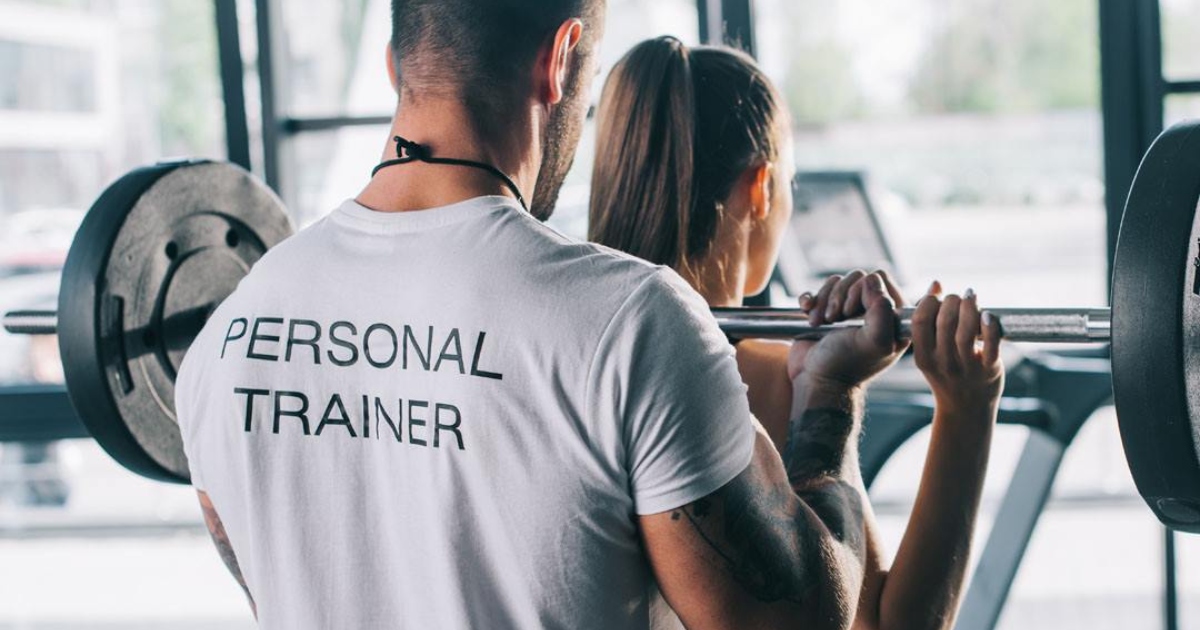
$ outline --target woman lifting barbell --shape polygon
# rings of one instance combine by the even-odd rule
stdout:
[[[605,85],[598,115],[598,146],[592,190],[590,239],[675,269],[714,307],[740,306],[745,295],[759,293],[769,280],[792,209],[791,129],[781,96],[750,57],[732,49],[708,47],[691,48],[670,37],[646,41],[632,50],[613,70]],[[917,627],[949,627],[957,611],[1004,373],[998,353],[1000,330],[995,319],[979,312],[974,292],[940,299],[940,286],[935,282],[914,312],[913,339],[916,362],[933,389],[936,405],[932,438],[914,511],[892,568],[887,570],[870,506],[864,501],[867,571],[855,627],[872,628],[900,619]],[[794,377],[809,362],[833,357],[789,357],[789,343],[732,339],[742,377],[748,385],[751,407],[781,453],[821,447],[805,442],[790,425]],[[863,315],[863,289],[870,277],[858,271],[829,279],[817,293],[800,298],[814,326]],[[876,275],[899,305],[903,299],[884,273]],[[859,478],[858,491],[867,496]]]

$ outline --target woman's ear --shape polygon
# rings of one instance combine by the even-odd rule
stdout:
[[[765,220],[770,214],[773,197],[773,183],[774,165],[768,161],[750,168],[747,175],[749,185],[751,218],[760,221]]]

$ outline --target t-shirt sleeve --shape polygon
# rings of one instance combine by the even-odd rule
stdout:
[[[626,465],[636,514],[643,515],[665,512],[693,502],[723,487],[750,464],[755,434],[744,386],[738,371],[734,352],[701,297],[674,272],[663,268],[643,282],[612,319],[598,347],[591,378],[594,404],[602,413],[612,413],[621,425]]]

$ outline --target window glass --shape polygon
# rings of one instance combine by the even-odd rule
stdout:
[[[1200,536],[1178,533],[1174,536],[1177,554],[1177,588],[1180,595],[1180,628],[1193,628],[1200,624],[1200,573],[1194,569],[1200,565]]]
[[[54,308],[61,266],[82,216],[109,183],[132,169],[171,156],[225,157],[223,118],[213,3],[188,0],[64,0],[35,2],[0,1],[0,313],[21,308]],[[191,488],[148,482],[118,467],[91,439],[47,444],[0,444],[0,628],[253,628],[247,605],[210,544]],[[0,332],[0,394],[12,393],[14,385],[61,382],[62,372],[54,337],[19,337]]]
[[[933,278],[941,279],[950,291],[974,288],[986,303],[1012,306],[1105,304],[1106,300],[1105,225],[1096,2],[1088,0],[1045,3],[1034,0],[912,0],[883,4],[860,0],[832,3],[819,0],[762,0],[758,5],[758,38],[761,62],[785,94],[794,116],[797,160],[801,170],[862,170],[873,184],[873,198],[901,273],[913,293],[921,293]]]
[[[1195,35],[1200,32],[1200,3],[1195,0],[1160,0],[1160,11],[1162,27],[1164,75],[1171,80],[1200,80],[1200,42]]]
[[[174,155],[220,157],[224,156],[221,90],[218,79],[215,29],[211,5],[180,0],[122,0],[85,2],[0,3],[0,312],[23,308],[46,308],[56,300],[59,271],[74,233],[85,212],[107,184],[132,169]],[[56,372],[34,361],[33,341],[0,333],[0,385],[40,380],[39,373]],[[54,353],[36,353],[39,362],[52,361]]]
[[[284,3],[286,65],[278,70],[289,104],[289,116],[389,115],[396,104],[386,73],[386,45],[391,32],[388,0],[366,0],[354,3],[338,3],[327,0],[308,0]],[[303,224],[318,218],[361,189],[385,148],[387,126],[369,126],[296,134],[286,141],[282,158],[284,198]],[[653,36],[671,34],[693,44],[698,42],[698,20],[695,0],[609,0],[605,39],[601,49],[601,72],[593,86],[593,100],[598,99],[602,80],[614,63],[635,43]],[[587,200],[594,149],[593,125],[589,123],[552,224],[580,238],[586,235]]]
[[[1200,121],[1200,94],[1178,94],[1169,96],[1165,99],[1164,110],[1164,119],[1167,127],[1186,121]]]
[[[87,112],[96,110],[96,79],[86,50],[58,45],[47,45],[0,40],[0,73],[16,79],[4,83],[0,95],[0,108],[12,110],[30,110],[48,112]]]
[[[395,96],[386,77],[386,53],[390,30],[390,2],[386,0],[358,0],[351,2],[324,0],[290,0],[273,4],[280,13],[281,28],[275,34],[278,49],[284,52],[276,72],[283,114],[292,117],[329,117],[347,115],[390,115],[395,105]]]

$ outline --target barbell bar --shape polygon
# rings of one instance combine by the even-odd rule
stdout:
[[[262,255],[294,232],[283,204],[261,181],[232,164],[190,161],[166,163],[134,171],[113,183],[92,206],[77,234],[64,267],[57,311],[23,311],[2,318],[5,329],[15,332],[57,335],[70,399],[93,437],[118,462],[146,478],[188,483],[188,469],[173,405],[175,375],[186,351],[215,308],[232,292]],[[1130,191],[1113,264],[1112,309],[992,309],[1007,340],[1033,342],[1111,342],[1114,399],[1126,457],[1140,494],[1162,522],[1176,529],[1200,533],[1200,147],[1200,121],[1173,126],[1154,143],[1144,159]],[[854,321],[813,328],[798,309],[716,309],[714,315],[728,336],[817,339],[832,331],[863,325]],[[900,310],[900,335],[911,333],[912,309]]]
[[[1111,338],[1111,310],[1106,308],[986,308],[1000,323],[1003,339],[1014,342],[1062,343],[1085,343],[1108,342]],[[799,309],[769,308],[714,308],[713,313],[718,324],[726,335],[736,338],[818,340],[835,331],[862,327],[862,320],[850,320],[814,327],[809,324],[807,313]],[[915,308],[902,308],[897,311],[899,337],[910,339]]]
[[[998,318],[1004,339],[1015,342],[1061,343],[1085,343],[1106,342],[1111,339],[1111,310],[1104,308],[1085,309],[989,308],[988,312]],[[713,308],[712,312],[722,331],[732,338],[819,340],[834,331],[862,327],[862,320],[851,320],[815,327],[809,325],[807,313],[799,309],[773,308]],[[54,310],[9,312],[3,318],[3,328],[11,334],[52,335],[57,332],[57,314]],[[897,311],[900,338],[910,338],[914,308],[902,308]]]

